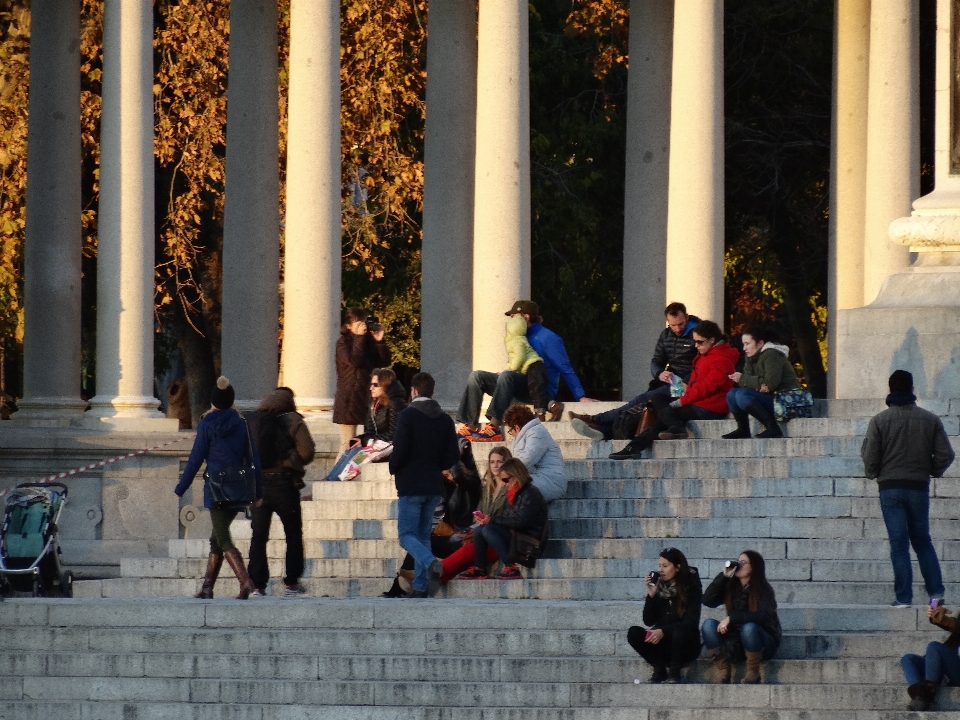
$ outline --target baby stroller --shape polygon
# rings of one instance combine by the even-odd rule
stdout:
[[[58,584],[64,597],[72,597],[73,573],[62,569],[61,552],[58,534],[58,521],[68,494],[68,488],[60,483],[22,483],[11,491],[6,498],[3,524],[0,530],[0,593],[10,591],[31,592],[34,597],[42,596]]]

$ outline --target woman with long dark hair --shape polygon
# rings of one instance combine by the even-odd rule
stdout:
[[[777,604],[774,591],[766,578],[764,558],[755,550],[744,550],[737,561],[718,574],[703,594],[703,605],[713,608],[724,605],[728,615],[722,620],[706,619],[702,628],[704,643],[713,661],[716,673],[715,682],[730,683],[733,662],[746,658],[746,673],[741,683],[761,683],[761,662],[771,658],[779,646],[782,638],[782,631],[777,612]]]
[[[692,662],[699,656],[701,648],[699,629],[702,590],[697,569],[690,567],[684,554],[676,548],[667,548],[660,552],[657,578],[649,572],[645,578],[647,593],[643,611],[643,622],[646,627],[634,626],[629,628],[627,638],[629,643],[653,668],[651,683],[677,683],[681,681],[681,668]]]

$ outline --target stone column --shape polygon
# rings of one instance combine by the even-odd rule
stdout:
[[[666,300],[684,302],[689,312],[723,325],[724,190],[723,81],[723,0],[676,0],[674,20],[669,173],[669,205],[667,227]],[[693,262],[699,267],[696,273],[689,271]]]
[[[222,350],[222,373],[230,379],[235,389],[238,408],[256,406],[266,393],[275,388],[278,380],[279,187],[278,166],[278,19],[276,0],[232,0],[230,8],[229,89],[226,138],[226,186],[223,251]]]
[[[145,418],[161,418],[153,387],[154,211],[153,92],[153,10],[151,0],[105,0],[103,30],[104,55],[100,151],[100,183],[98,224],[97,323],[97,394],[91,401],[90,419],[133,420],[135,425]]]
[[[341,161],[340,132],[340,4],[335,0],[293,0],[291,6],[290,66],[286,190],[283,367],[283,382],[295,391],[299,410],[315,410],[332,407],[336,378],[334,348],[339,332],[341,284]]]
[[[919,196],[919,8],[917,0],[871,0],[866,182],[864,276],[864,303],[868,304],[876,298],[885,279],[909,265],[909,249],[890,241],[888,229],[892,220],[910,214],[911,203]]]
[[[530,182],[528,4],[525,0],[483,0],[479,3],[475,195],[473,273],[473,368],[500,372],[507,360],[503,341],[506,310],[518,299],[530,299]]]
[[[455,0],[431,0],[429,8],[427,71],[422,263],[421,367],[433,375],[437,384],[435,398],[445,407],[456,407],[473,362],[472,347],[465,339],[473,337],[473,269],[474,191],[477,85],[477,16],[475,4]],[[481,280],[482,287],[491,288]]]
[[[78,419],[86,404],[80,400],[81,212],[80,69],[80,0],[34,0],[31,5],[29,113],[26,207],[26,234],[24,252],[24,394],[17,417],[19,421],[69,423],[71,415]]]
[[[868,63],[870,43],[870,0],[838,0],[835,9],[831,174],[829,231],[828,346],[828,397],[835,397],[838,379],[837,335],[839,310],[859,307],[864,304],[864,227],[865,219],[868,77]]]
[[[666,263],[671,104],[671,79],[673,32],[673,0],[633,0],[630,7],[631,17],[629,44],[630,70],[628,78],[627,133],[624,218],[622,394],[625,400],[647,389],[650,379],[649,362],[659,333],[664,327],[662,312],[666,295]]]

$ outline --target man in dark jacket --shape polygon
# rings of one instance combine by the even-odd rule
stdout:
[[[445,478],[443,473],[459,461],[460,453],[453,421],[432,398],[435,384],[433,377],[426,373],[418,373],[412,378],[411,403],[398,417],[389,464],[390,473],[394,475],[398,496],[398,511],[397,516],[399,543],[415,560],[415,572],[410,597],[424,597],[436,594],[444,567],[431,550],[432,515],[442,499]]]
[[[615,424],[623,412],[635,415],[634,422],[630,427],[634,429],[638,426],[643,408],[657,395],[670,396],[670,386],[671,374],[675,374],[686,384],[689,380],[696,352],[692,332],[700,321],[698,317],[687,314],[684,303],[674,302],[665,307],[666,327],[659,336],[651,363],[652,379],[647,390],[620,407],[595,415],[569,413],[573,428],[579,433],[594,440],[614,439]],[[626,436],[616,439],[629,439],[633,434],[627,431]]]
[[[264,480],[264,500],[262,505],[252,510],[252,536],[249,555],[249,574],[256,588],[253,594],[263,596],[269,579],[266,547],[273,514],[278,516],[283,526],[286,546],[284,594],[290,596],[302,595],[306,591],[299,581],[304,569],[304,552],[300,498],[300,489],[304,486],[305,466],[314,460],[315,445],[303,418],[297,411],[292,390],[283,386],[268,394],[254,412],[245,414],[262,463]]]
[[[893,565],[896,600],[891,604],[895,607],[908,607],[912,602],[912,573],[909,546],[914,548],[929,598],[943,599],[945,590],[938,559],[929,534],[929,477],[941,477],[954,460],[954,454],[940,417],[916,406],[912,373],[897,369],[889,378],[890,393],[885,400],[889,408],[871,419],[861,450],[866,477],[878,481],[881,508],[889,539],[891,560]]]

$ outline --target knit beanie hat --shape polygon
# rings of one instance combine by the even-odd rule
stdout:
[[[218,409],[226,409],[232,407],[234,403],[235,395],[234,389],[226,377],[220,376],[217,381],[216,386],[213,390],[211,396],[211,404]]]

